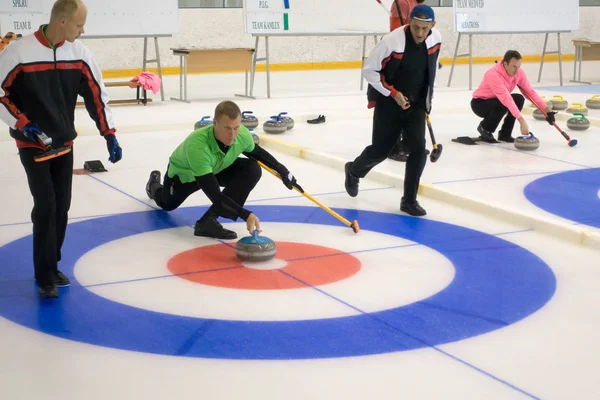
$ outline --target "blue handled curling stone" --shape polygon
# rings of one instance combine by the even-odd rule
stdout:
[[[263,129],[266,133],[273,134],[281,134],[287,131],[287,123],[279,116],[270,116],[271,119],[267,121],[263,124]]]
[[[253,133],[251,133],[253,140],[255,144],[259,144],[260,143],[260,139],[259,136]]]
[[[242,114],[242,120],[241,122],[246,128],[251,129],[255,129],[259,124],[259,120],[253,114],[252,116],[252,111],[243,111]]]
[[[241,239],[236,243],[236,256],[243,261],[266,261],[272,259],[276,254],[276,245],[270,238],[258,235],[258,230],[254,230],[252,236],[248,236]]]
[[[278,116],[278,117],[286,123],[287,129],[288,130],[292,129],[294,126],[294,120],[290,117],[285,116],[289,113],[285,112],[280,112]]]
[[[520,136],[515,139],[514,145],[517,149],[521,150],[528,151],[536,150],[539,146],[539,139],[530,132],[528,136]]]
[[[210,118],[210,116],[203,116],[201,120],[196,122],[194,126],[194,130],[196,130],[206,126],[214,124],[213,123],[213,122]]]

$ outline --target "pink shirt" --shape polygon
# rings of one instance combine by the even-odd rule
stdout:
[[[477,89],[473,92],[473,98],[483,99],[498,98],[501,103],[506,106],[513,116],[518,119],[522,116],[510,93],[518,86],[521,92],[527,98],[532,99],[543,111],[546,107],[544,102],[531,86],[523,69],[521,67],[513,78],[506,73],[501,60],[496,65],[487,71],[484,76],[483,80]]]

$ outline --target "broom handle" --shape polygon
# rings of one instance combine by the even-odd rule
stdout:
[[[319,201],[309,194],[305,192],[300,191],[297,187],[293,186],[295,190],[303,195],[320,207],[336,218],[347,226],[352,227],[352,223]],[[262,168],[266,170],[277,178],[281,179],[281,177],[278,173],[267,166],[260,161],[256,161]]]

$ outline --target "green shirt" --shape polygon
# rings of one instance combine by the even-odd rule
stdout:
[[[195,181],[195,177],[205,175],[210,173],[217,174],[231,165],[238,157],[242,152],[250,152],[254,150],[254,142],[250,131],[242,125],[239,129],[237,137],[226,153],[221,150],[218,145],[214,133],[214,126],[210,125],[192,132],[175,150],[170,157],[169,161],[168,176],[172,178],[177,175],[182,183],[189,183]]]

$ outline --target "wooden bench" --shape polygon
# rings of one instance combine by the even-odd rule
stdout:
[[[104,82],[105,87],[129,87],[136,88],[136,99],[127,99],[109,100],[108,105],[116,104],[137,104],[141,103],[145,106],[148,102],[152,102],[152,99],[147,99],[147,91],[142,86],[139,82],[123,81],[119,81],[115,82]],[[77,102],[77,106],[83,106],[85,102]],[[140,97],[140,89],[142,92],[142,97]]]
[[[600,42],[593,41],[584,39],[574,39],[572,41],[575,48],[574,70],[572,82],[591,84],[591,82],[585,82],[581,81],[581,69],[583,61],[600,60]]]

